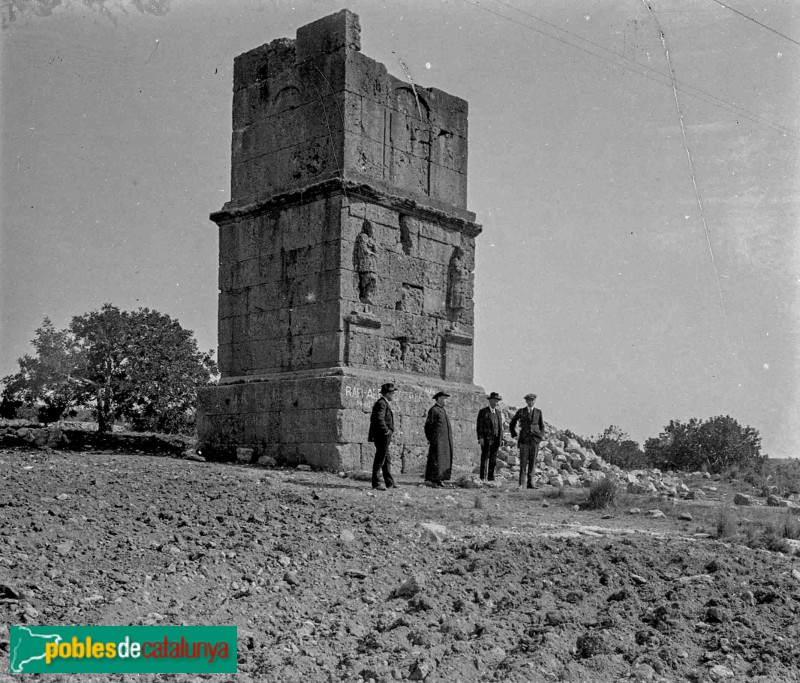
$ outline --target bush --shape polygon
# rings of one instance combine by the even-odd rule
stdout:
[[[760,453],[760,434],[752,427],[741,427],[735,419],[729,416],[717,416],[704,421],[693,418],[686,423],[673,420],[657,438],[648,439],[645,444],[645,455],[653,466],[669,470],[697,470],[702,469],[715,473],[721,473],[735,466],[742,470],[761,472],[768,457]]]
[[[616,504],[616,499],[618,491],[617,483],[608,478],[604,478],[591,486],[588,498],[584,507],[591,510],[605,509]]]

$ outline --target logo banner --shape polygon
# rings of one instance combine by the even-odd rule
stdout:
[[[10,674],[42,673],[237,673],[237,631],[235,626],[20,626],[10,626]]]

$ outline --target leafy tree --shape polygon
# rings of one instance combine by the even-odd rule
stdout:
[[[65,412],[79,404],[82,397],[82,384],[80,377],[83,367],[83,359],[74,339],[64,330],[56,330],[50,319],[45,317],[41,327],[36,330],[36,338],[31,341],[36,351],[35,357],[27,354],[18,360],[20,371],[3,378],[4,387],[2,399],[4,413],[10,416],[23,404],[37,405],[39,418],[43,422],[58,421]]]
[[[609,463],[625,469],[635,469],[647,467],[646,455],[637,442],[633,440],[619,426],[609,425],[602,434],[592,438],[592,447],[596,453]]]
[[[760,436],[757,430],[749,426],[743,427],[731,416],[716,416],[704,421],[693,418],[685,423],[673,420],[657,438],[648,439],[645,444],[645,454],[653,465],[666,469],[692,470],[705,469],[715,474],[735,465],[760,471],[768,457],[760,453]]]
[[[144,308],[133,312],[122,311],[111,304],[105,304],[100,310],[74,317],[67,330],[56,331],[47,318],[34,343],[38,353],[35,359],[27,356],[20,359],[20,372],[5,379],[7,386],[4,396],[29,403],[42,402],[45,406],[55,403],[56,397],[66,406],[94,403],[99,432],[109,432],[115,420],[123,417],[130,420],[134,429],[172,432],[189,430],[193,425],[197,388],[212,381],[217,370],[211,354],[198,351],[192,332],[184,329],[170,316]],[[41,369],[37,375],[30,368]]]

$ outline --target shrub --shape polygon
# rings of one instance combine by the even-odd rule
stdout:
[[[749,426],[743,427],[731,416],[716,416],[704,421],[693,418],[686,423],[672,420],[657,438],[648,439],[645,444],[645,454],[653,465],[662,469],[685,470],[705,469],[713,473],[721,473],[736,466],[739,470],[762,471],[768,456],[760,454],[760,436],[757,430]]]
[[[737,526],[731,510],[729,506],[719,507],[719,510],[716,525],[716,532],[717,538],[725,538],[733,535]]]
[[[616,504],[616,500],[618,489],[617,483],[608,478],[604,478],[591,486],[588,498],[585,504],[585,507],[592,510],[603,509]]]

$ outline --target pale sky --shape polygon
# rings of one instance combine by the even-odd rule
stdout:
[[[800,456],[800,186],[800,3],[788,0],[701,0],[648,0],[655,17],[641,0],[419,0],[412,2],[289,0],[2,0],[1,281],[0,376],[13,372],[45,315],[59,327],[108,301],[127,310],[143,305],[170,314],[196,333],[201,348],[216,348],[217,231],[207,216],[229,200],[233,57],[278,37],[294,37],[297,27],[346,7],[361,15],[362,51],[404,79],[401,58],[415,81],[469,100],[469,206],[485,229],[477,241],[475,383],[517,405],[533,390],[548,422],[590,436],[616,423],[641,443],[673,420],[728,414],[760,431],[765,452],[775,457]],[[664,36],[677,84],[677,106],[657,22]]]

